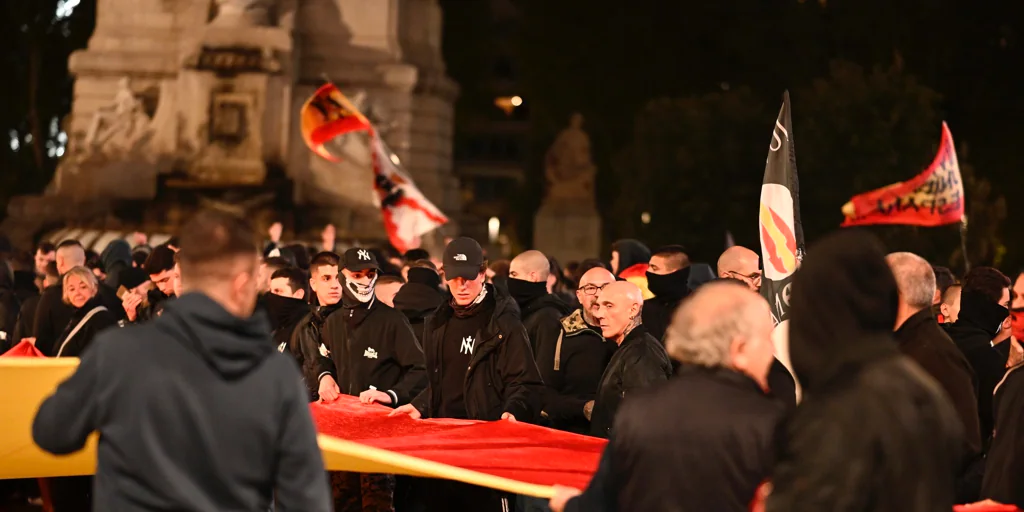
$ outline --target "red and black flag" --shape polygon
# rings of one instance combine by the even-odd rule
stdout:
[[[792,125],[789,92],[785,91],[782,107],[776,121],[770,143],[760,198],[759,213],[759,231],[762,253],[763,274],[761,292],[770,303],[776,325],[788,319],[790,288],[792,278],[804,254],[804,239],[799,210],[799,190]]]
[[[965,211],[963,183],[951,133],[947,125],[943,123],[941,140],[937,155],[928,167],[914,178],[855,196],[841,208],[845,218],[842,227],[865,225],[894,224],[924,226],[938,226],[962,221]]]

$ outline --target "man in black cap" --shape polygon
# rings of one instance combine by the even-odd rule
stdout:
[[[407,414],[413,417],[451,418],[535,422],[539,413],[544,388],[515,302],[505,291],[485,283],[486,264],[479,243],[463,236],[448,243],[443,256],[443,273],[452,297],[424,322],[423,340],[429,381],[427,389],[411,403],[398,408],[391,414]],[[432,481],[417,493],[428,511],[467,510],[507,510],[507,498],[496,491],[449,481]]]
[[[404,314],[375,299],[374,289],[380,268],[376,257],[370,250],[354,247],[344,253],[341,272],[343,278],[342,309],[326,319],[322,333],[323,344],[318,358],[319,394],[321,400],[330,401],[342,394],[357,396],[365,403],[379,403],[394,407],[408,403],[426,387],[423,351]],[[336,510],[391,510],[395,483],[393,476],[352,473],[344,473],[333,477],[334,485],[341,490],[341,502],[336,504]]]

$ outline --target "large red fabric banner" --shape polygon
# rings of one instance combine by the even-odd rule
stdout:
[[[448,419],[413,420],[407,416],[389,417],[389,407],[362,404],[355,397],[343,396],[334,402],[310,404],[317,429],[320,433],[423,459],[519,481],[541,485],[557,484],[585,488],[596,469],[606,441],[599,439],[517,422],[500,421],[490,422]]]

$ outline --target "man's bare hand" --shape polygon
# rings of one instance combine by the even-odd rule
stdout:
[[[143,299],[138,293],[130,292],[123,295],[122,304],[124,310],[129,321],[135,322],[137,318],[137,309],[139,305],[141,305]]]
[[[333,377],[329,375],[325,375],[320,380],[318,393],[321,401],[328,402],[333,401],[338,399],[340,395],[340,389]]]
[[[422,418],[421,412],[411,404],[406,404],[397,408],[390,413],[389,412],[389,417],[392,416],[407,415],[413,419],[418,420]]]
[[[506,420],[511,422],[515,422],[517,421],[514,415],[508,412],[504,412],[501,417],[501,420]]]
[[[592,417],[592,412],[596,401],[592,400],[585,403],[583,413],[587,420],[590,421]]]
[[[549,500],[549,506],[553,512],[562,512],[569,500],[581,494],[580,490],[575,488],[567,487],[555,484],[554,489],[555,495]]]
[[[360,393],[359,398],[362,403],[366,404],[370,404],[375,402],[383,404],[391,404],[392,400],[391,396],[384,392],[373,389],[369,389]]]

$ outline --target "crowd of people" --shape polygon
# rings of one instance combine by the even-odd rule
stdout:
[[[761,288],[760,258],[751,248],[729,247],[713,265],[691,261],[683,244],[654,249],[630,238],[611,245],[609,265],[598,259],[560,264],[548,255],[530,249],[509,260],[491,261],[473,238],[451,239],[440,256],[416,248],[402,255],[381,247],[336,247],[332,233],[315,247],[282,244],[279,223],[262,242],[243,218],[212,209],[198,214],[171,240],[157,248],[117,239],[96,256],[74,240],[40,244],[32,255],[0,243],[0,339],[4,351],[26,339],[48,357],[82,357],[79,369],[42,405],[32,428],[38,446],[56,454],[79,450],[93,430],[101,432],[96,477],[51,479],[45,487],[56,510],[542,511],[749,510],[949,511],[955,503],[994,501],[1024,506],[1024,486],[1014,477],[1024,465],[1024,408],[1023,351],[1017,340],[1024,335],[1024,273],[1009,277],[992,267],[974,268],[961,279],[911,253],[887,253],[877,238],[848,229],[813,244],[791,284],[789,320],[776,327]],[[337,400],[343,394],[392,408],[395,416],[525,422],[610,440],[588,489],[558,488],[550,502],[445,480],[339,472],[325,473],[307,403]],[[10,488],[32,496],[32,481]]]

